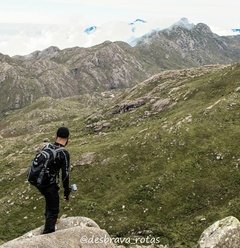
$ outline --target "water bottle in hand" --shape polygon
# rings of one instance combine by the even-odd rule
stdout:
[[[71,190],[72,192],[76,192],[77,190],[77,185],[76,184],[72,184],[71,186]]]

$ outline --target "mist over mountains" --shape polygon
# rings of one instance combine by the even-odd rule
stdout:
[[[163,30],[175,25],[183,25],[186,27],[190,27],[194,25],[186,18],[181,18],[180,20],[169,18],[159,17],[159,19],[151,18],[144,18],[140,15],[134,19],[131,19],[123,21],[108,21],[103,23],[96,21],[90,22],[86,22],[83,20],[76,19],[71,24],[66,22],[61,25],[57,24],[40,24],[34,23],[30,24],[20,23],[0,23],[1,36],[0,37],[0,52],[9,55],[24,55],[36,50],[43,50],[50,46],[56,46],[62,49],[78,46],[83,47],[90,47],[104,42],[108,40],[113,42],[118,41],[123,41],[131,45],[135,45],[135,41],[144,35],[150,34],[154,31],[158,31]],[[219,35],[237,35],[238,26],[229,26],[224,28],[220,28],[211,24],[211,29]]]
[[[6,55],[0,55],[0,68],[1,72],[0,85],[0,113],[3,114],[7,111],[21,108],[31,103],[40,97],[47,96],[58,98],[87,93],[118,89],[134,86],[136,83],[146,79],[152,75],[167,69],[176,69],[190,67],[194,67],[209,64],[224,64],[238,62],[240,58],[240,36],[220,36],[213,33],[207,25],[200,23],[196,25],[190,24],[183,18],[180,22],[165,30],[152,32],[150,35],[146,35],[136,41],[136,45],[133,47],[126,43],[122,42],[113,42],[107,41],[101,44],[88,48],[75,47],[61,50],[56,47],[50,47],[42,51],[36,51],[26,56],[18,56],[10,57]]]

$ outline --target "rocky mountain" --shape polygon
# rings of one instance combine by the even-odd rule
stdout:
[[[26,172],[30,161],[35,153],[35,149],[44,142],[53,140],[56,128],[64,124],[70,128],[71,138],[67,148],[71,155],[71,183],[76,183],[80,190],[70,196],[69,204],[61,201],[61,214],[69,216],[86,216],[94,220],[112,236],[138,238],[151,236],[153,238],[160,237],[161,244],[174,248],[195,247],[202,232],[214,222],[227,216],[235,216],[239,219],[239,176],[240,92],[240,64],[212,65],[189,69],[169,70],[159,73],[116,95],[111,91],[61,99],[41,98],[29,106],[16,110],[1,118],[0,123],[0,162],[1,166],[0,181],[0,242],[6,242],[42,225],[44,220],[43,212],[44,204],[42,197],[35,188],[26,183]],[[62,199],[63,192],[59,191]]]
[[[142,37],[134,48],[142,52],[140,53],[151,59],[151,63],[157,65],[162,68],[177,68],[190,67],[208,64],[215,64],[219,63],[224,64],[234,62],[238,62],[240,57],[240,36],[219,36],[213,33],[207,25],[200,23],[194,26],[188,25],[179,22],[177,25],[173,25],[170,29],[166,29],[162,31],[152,33],[151,35]]]
[[[134,85],[138,80],[142,80],[149,75],[145,68],[145,64],[141,61],[139,56],[126,43],[118,42],[113,43],[106,42],[93,48],[76,48],[66,49],[61,51],[55,47],[51,47],[43,51],[37,51],[25,57],[19,56],[11,58],[7,56],[2,55],[0,65],[0,73],[1,77],[0,88],[0,112],[3,113],[8,110],[21,108],[43,96],[49,96],[55,98],[59,98],[93,92],[100,92],[106,90],[125,88]]]
[[[149,36],[145,36],[138,41],[136,46],[132,47],[126,43],[122,42],[105,42],[99,45],[89,48],[81,48],[77,47],[61,50],[56,47],[50,47],[46,50],[33,52],[32,54],[25,56],[17,56],[11,57],[3,55],[0,56],[0,115],[10,110],[21,108],[31,103],[40,97],[47,96],[58,98],[88,93],[117,89],[122,89],[130,87],[154,74],[166,69],[171,69],[191,67],[208,64],[214,64],[218,63],[225,64],[239,61],[240,57],[240,36],[221,37],[211,32],[210,28],[204,24],[191,25],[182,20],[181,22],[174,25],[169,29],[153,33]]]

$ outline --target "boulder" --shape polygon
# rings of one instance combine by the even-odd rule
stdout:
[[[0,245],[1,248],[43,248],[67,248],[65,247],[72,248],[112,248],[116,246],[110,241],[110,237],[107,232],[99,227],[94,221],[88,218],[84,217],[67,217],[69,218],[60,219],[56,227],[56,231],[53,233],[41,235],[42,227],[33,230],[18,238],[3,244],[4,245]]]
[[[198,248],[239,248],[240,246],[240,224],[239,220],[232,216],[230,216],[216,222],[205,230],[202,234],[198,242]]]

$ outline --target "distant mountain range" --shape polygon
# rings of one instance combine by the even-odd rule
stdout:
[[[128,23],[126,22],[116,22],[108,23],[101,25],[95,25],[89,26],[84,29],[84,33],[88,35],[88,39],[90,39],[92,44],[96,44],[98,39],[101,37],[111,41],[115,41],[115,37],[117,37],[117,40],[126,42],[133,46],[136,45],[136,40],[142,36],[145,35],[145,36],[149,35],[154,32],[166,29],[170,29],[174,27],[182,27],[191,30],[195,25],[188,20],[188,19],[184,17],[172,25],[167,27],[158,23],[151,23],[150,21],[144,20],[139,18],[135,20]],[[239,29],[233,29],[229,30],[229,34],[235,35],[240,32]]]
[[[196,25],[191,24],[185,19],[184,19],[167,29],[159,31],[155,31],[136,40],[134,48],[125,42],[113,42],[107,41],[101,44],[88,48],[83,48],[75,47],[62,50],[56,47],[50,47],[42,51],[36,51],[26,56],[18,56],[10,57],[6,55],[0,55],[0,113],[3,114],[7,111],[24,107],[42,96],[49,96],[55,98],[59,98],[87,93],[98,92],[115,89],[120,89],[133,86],[138,82],[144,80],[154,74],[167,69],[174,69],[192,67],[209,64],[215,64],[219,63],[224,64],[239,62],[240,58],[240,36],[219,36],[213,33],[207,25],[201,23]],[[144,25],[144,20],[139,19],[129,25],[133,31],[139,25]],[[89,33],[94,32],[94,28],[90,28]]]

